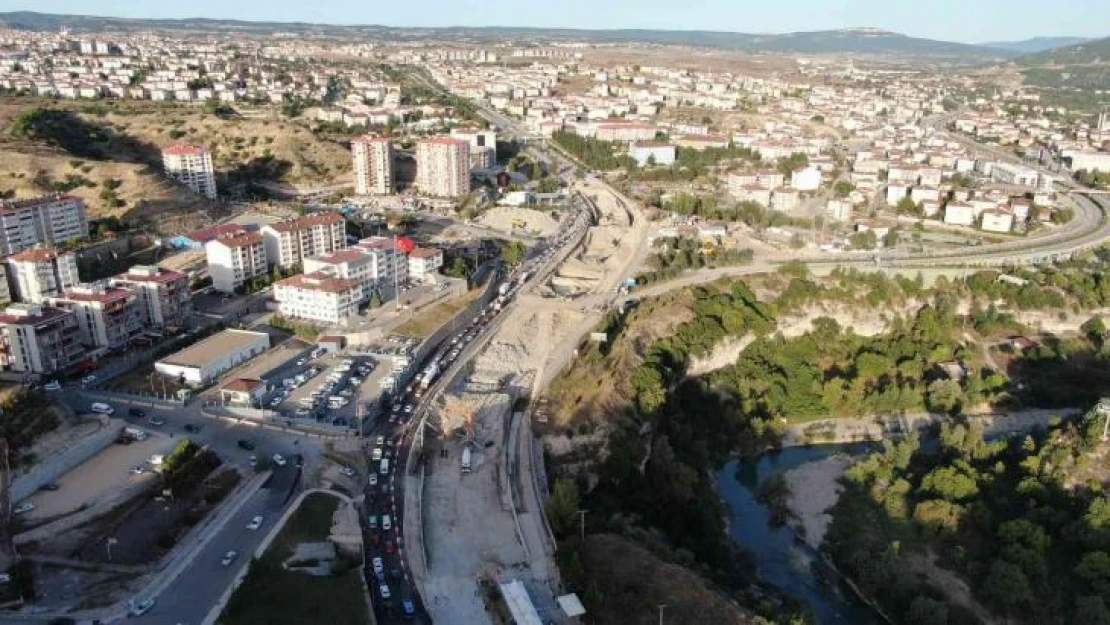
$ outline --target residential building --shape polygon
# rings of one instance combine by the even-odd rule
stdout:
[[[389,237],[376,236],[363,239],[354,245],[352,249],[357,249],[373,257],[377,286],[392,288],[394,280],[399,284],[408,281],[408,263],[406,257],[396,246],[395,240]]]
[[[137,297],[131,290],[99,284],[82,284],[68,290],[62,295],[50,299],[52,306],[72,311],[76,316],[80,330],[81,342],[89,349],[103,348],[109,350],[123,348],[130,344],[131,339],[141,334],[143,327],[141,309],[136,305]]]
[[[648,141],[650,142],[638,142],[631,144],[629,151],[629,155],[634,159],[640,167],[650,164],[665,166],[669,166],[674,164],[676,155],[676,150],[675,146],[662,142]]]
[[[61,195],[50,195],[26,200],[7,200],[0,202],[0,255],[15,254],[38,245],[55,245],[88,237],[88,225],[84,202],[81,198]]]
[[[1070,153],[1070,161],[1072,171],[1085,170],[1089,172],[1096,170],[1105,173],[1110,172],[1110,151],[1103,151],[1085,150]]]
[[[970,226],[975,222],[975,214],[974,207],[970,204],[966,202],[954,201],[949,201],[945,208],[944,215],[944,223],[955,225]]]
[[[280,314],[286,317],[302,319],[331,324],[340,323],[348,317],[357,315],[361,303],[367,299],[364,285],[360,280],[335,277],[323,272],[315,272],[296,276],[277,282],[274,287],[274,297],[277,302]]]
[[[365,296],[369,298],[371,293],[376,290],[383,294],[393,292],[394,279],[399,284],[408,280],[408,268],[405,256],[395,249],[393,239],[386,237],[372,237],[360,241],[352,247],[326,255],[305,258],[304,265],[304,273],[323,273],[333,277],[357,280],[362,284]]]
[[[739,187],[733,195],[739,202],[748,201],[757,203],[766,208],[770,206],[772,193],[771,189],[757,184],[750,184]]]
[[[998,162],[993,164],[990,173],[991,180],[1005,184],[1028,186],[1033,187],[1038,185],[1039,175],[1036,170],[1027,167],[1006,163]]]
[[[79,338],[80,330],[76,316],[70,311],[37,304],[13,304],[0,313],[0,368],[22,373],[47,375],[62,372],[81,361],[85,354]]]
[[[435,276],[440,268],[443,264],[443,254],[442,250],[435,248],[418,248],[412,250],[408,256],[408,275],[414,280],[426,280]]]
[[[363,136],[352,141],[351,146],[356,195],[391,195],[394,191],[393,156],[393,147],[389,138],[385,137]]]
[[[192,313],[191,295],[186,274],[156,266],[134,265],[125,273],[117,275],[111,279],[111,284],[134,292],[137,297],[137,304],[144,327],[149,329],[180,328]]]
[[[165,147],[162,151],[163,163],[165,174],[181,183],[197,193],[214,200],[217,195],[213,164],[209,151],[203,147],[183,145]]]
[[[211,336],[155,363],[154,367],[157,372],[168,377],[178,379],[190,386],[201,386],[214,380],[220,375],[266,351],[270,345],[269,335],[263,332],[257,332],[235,329],[228,329]]]
[[[830,220],[841,222],[846,222],[851,219],[853,206],[850,201],[843,199],[829,199],[826,205],[826,214]]]
[[[433,196],[448,197],[457,197],[470,192],[469,143],[460,139],[440,137],[418,142],[416,146],[416,160],[417,164],[416,185],[422,193]]]
[[[893,184],[888,184],[886,192],[886,203],[890,206],[896,206],[903,199],[909,196],[910,189],[907,185]]]
[[[267,259],[262,235],[258,233],[243,233],[216,239],[208,242],[205,247],[208,272],[215,290],[225,293],[235,293],[237,289],[256,277],[266,275],[268,271]]]
[[[798,203],[799,199],[798,192],[792,189],[783,188],[779,188],[774,190],[771,200],[770,208],[778,211],[787,212],[794,208]]]
[[[12,255],[7,260],[7,270],[11,288],[11,295],[14,300],[27,303],[44,303],[49,297],[59,295],[64,291],[80,283],[76,259],[74,252],[64,252],[49,248],[36,248]]]
[[[469,145],[470,169],[487,169],[493,167],[496,163],[496,131],[471,127],[460,127],[450,130],[450,138],[465,140]]]
[[[1013,226],[1013,214],[1006,210],[992,209],[984,211],[981,215],[981,228],[985,231],[1003,233],[1010,232]]]
[[[264,240],[268,262],[272,265],[284,269],[293,269],[301,265],[304,259],[311,256],[331,253],[346,247],[346,223],[342,215],[335,212],[322,212],[264,226],[259,230]]]
[[[799,169],[792,172],[790,186],[797,191],[815,191],[820,187],[821,181],[821,171],[816,167],[811,165]]]

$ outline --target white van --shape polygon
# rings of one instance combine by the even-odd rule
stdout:
[[[383,458],[381,461],[379,473],[382,475],[387,475],[389,472],[389,461],[387,458]]]
[[[92,403],[89,410],[96,413],[110,415],[114,413],[114,408],[107,404],[97,402],[99,403]]]
[[[373,449],[372,456],[372,461],[380,461],[382,458],[382,451],[381,447],[377,447]]]
[[[381,518],[381,524],[382,530],[387,531],[391,530],[392,525],[391,523],[391,519],[389,515],[383,515]]]

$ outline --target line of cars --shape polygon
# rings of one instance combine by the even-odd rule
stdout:
[[[391,611],[394,594],[389,583],[399,583],[403,576],[395,531],[400,531],[391,515],[390,495],[391,485],[390,474],[395,468],[399,450],[394,440],[379,435],[375,439],[367,481],[368,489],[367,503],[369,511],[367,522],[369,529],[369,541],[371,556],[371,568],[376,584],[376,589],[387,611]],[[415,618],[415,604],[408,596],[401,596],[401,615],[406,621]],[[387,565],[387,559],[395,559],[395,564]]]

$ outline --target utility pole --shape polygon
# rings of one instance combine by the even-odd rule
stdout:
[[[665,607],[667,607],[667,604],[658,604],[659,625],[663,625],[663,612]]]
[[[585,516],[588,510],[578,510],[577,513],[580,518],[580,541],[584,543],[584,538]]]

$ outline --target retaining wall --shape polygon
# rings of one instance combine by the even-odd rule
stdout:
[[[29,472],[14,479],[11,488],[11,502],[17,502],[31,495],[44,485],[54,482],[61,476],[100,452],[112,444],[125,424],[121,419],[105,419],[100,430],[53,454],[48,458],[40,459],[37,465]]]

